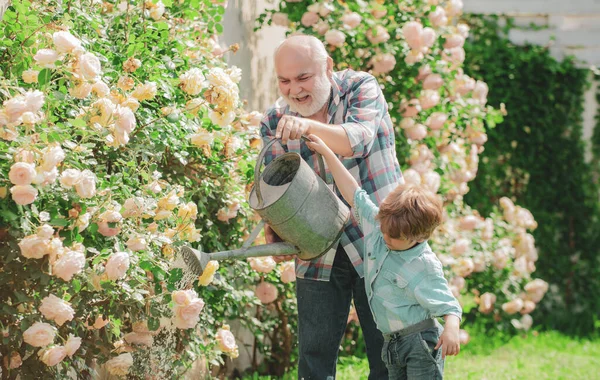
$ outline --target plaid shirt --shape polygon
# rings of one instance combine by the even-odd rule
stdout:
[[[378,329],[385,334],[393,333],[429,318],[440,317],[447,315],[455,315],[460,319],[462,315],[462,309],[453,295],[443,274],[442,264],[425,241],[407,250],[401,251],[394,251],[387,248],[379,224],[375,218],[378,212],[378,208],[363,189],[357,189],[354,196],[354,214],[359,220],[364,236],[367,257],[365,261],[365,288],[371,310]]]
[[[368,73],[345,70],[333,74],[332,90],[328,105],[328,123],[341,126],[346,131],[353,153],[351,157],[338,157],[374,202],[378,204],[399,184],[404,182],[396,156],[394,130],[388,111],[388,105],[375,78]],[[360,277],[363,277],[363,258],[364,246],[363,235],[353,214],[347,224],[340,242]],[[329,252],[317,259],[306,261],[296,258],[296,275],[300,278],[329,281],[336,250],[332,248]],[[282,97],[266,113],[261,123],[261,134],[264,144],[274,137],[278,122],[283,115],[302,116],[292,111]],[[318,161],[315,154],[300,140],[289,140],[287,146],[273,144],[270,152],[265,155],[266,166],[276,157],[287,152],[296,152],[318,173]],[[338,189],[334,185],[330,185],[335,194],[347,205]],[[333,184],[333,178],[325,162],[328,183]]]

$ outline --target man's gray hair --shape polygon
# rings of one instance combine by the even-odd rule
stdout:
[[[312,55],[313,59],[321,64],[326,65],[329,56],[325,47],[322,41],[315,37],[310,35],[301,34],[297,34],[287,38],[280,43],[275,50],[274,57],[276,57],[281,47],[296,39],[303,43],[310,48]]]

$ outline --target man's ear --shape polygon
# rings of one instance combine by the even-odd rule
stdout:
[[[327,76],[331,79],[333,76],[333,61],[331,57],[327,57]]]

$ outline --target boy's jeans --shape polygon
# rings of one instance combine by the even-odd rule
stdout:
[[[442,349],[434,350],[435,347],[444,328],[439,325],[419,332],[393,339],[384,343],[382,354],[382,358],[388,368],[390,380],[395,380],[406,379],[410,380],[433,379],[443,379],[444,361],[442,358]]]
[[[299,350],[298,379],[313,380],[335,379],[336,365],[340,344],[347,325],[347,320],[352,299],[354,300],[362,331],[365,342],[370,371],[369,380],[388,380],[386,365],[382,362],[380,353],[383,345],[383,335],[376,327],[369,307],[364,285],[364,279],[359,277],[353,266],[342,248],[338,248],[332,269],[331,277],[329,282],[304,279],[298,278],[296,282],[296,292],[298,304]]]

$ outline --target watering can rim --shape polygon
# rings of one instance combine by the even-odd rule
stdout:
[[[252,195],[255,194],[258,201],[257,186],[261,186],[259,185],[260,180],[259,178],[259,182],[255,182],[251,189],[248,199],[248,203],[253,210],[263,210],[276,204],[282,200],[289,189],[289,185],[277,200],[269,204],[264,204],[264,201],[262,207],[253,207],[250,201],[252,199]],[[302,157],[298,153],[294,152],[288,152],[281,155],[271,162],[271,163],[291,157],[295,158],[302,161]],[[289,183],[293,182],[293,178]],[[295,180],[296,175],[294,175]]]

